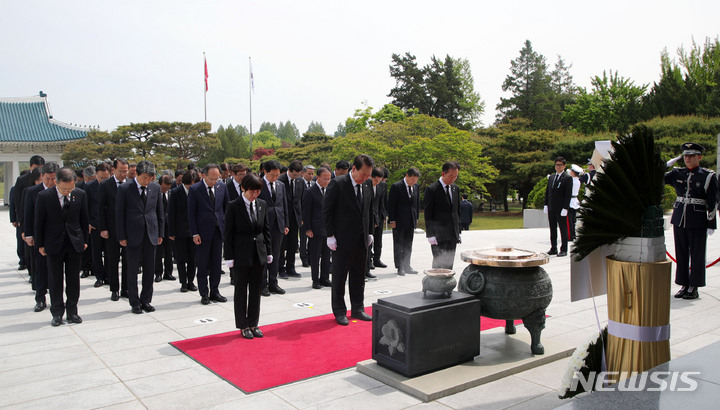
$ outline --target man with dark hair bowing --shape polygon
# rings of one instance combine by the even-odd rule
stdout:
[[[47,256],[48,282],[51,304],[50,310],[53,317],[51,326],[59,326],[63,323],[62,319],[63,313],[67,313],[67,322],[72,323],[81,323],[77,308],[80,290],[80,269],[82,253],[87,247],[89,236],[89,218],[86,195],[83,190],[75,187],[76,173],[69,168],[62,168],[57,173],[58,186],[44,190],[38,194],[34,222],[35,245],[41,255]],[[63,302],[63,279],[65,279],[65,291],[67,298]]]
[[[443,163],[441,177],[426,188],[425,195],[425,205],[424,212],[426,224],[426,234],[433,256],[432,268],[452,269],[457,245],[460,241],[460,233],[459,218],[460,210],[459,206],[460,200],[459,189],[454,183],[458,176],[460,167],[458,163],[453,161]]]
[[[370,156],[362,154],[355,157],[351,171],[347,174],[334,178],[329,184],[323,206],[323,217],[327,239],[327,245],[333,252],[332,261],[332,309],[338,324],[348,326],[347,310],[344,298],[345,292],[345,283],[349,278],[349,292],[351,304],[351,317],[369,322],[373,318],[364,311],[364,283],[367,251],[373,240],[374,219],[372,209],[372,189],[364,183],[370,176],[375,163]]]
[[[152,299],[156,247],[161,244],[164,236],[164,214],[160,186],[154,181],[156,173],[155,168],[149,161],[140,161],[136,167],[137,174],[135,178],[124,183],[118,188],[116,203],[116,215],[117,237],[119,244],[123,246],[127,255],[128,269],[127,282],[129,302],[133,313],[140,314],[144,311],[148,313],[156,310],[150,303]],[[137,276],[142,262],[142,292],[138,296]]]

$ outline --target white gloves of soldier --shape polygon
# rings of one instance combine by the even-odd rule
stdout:
[[[543,212],[546,214],[548,214],[548,207],[546,204],[543,209]]]
[[[560,214],[563,218],[564,217],[568,215],[568,210],[566,209],[562,209]]]
[[[672,159],[668,161],[667,161],[666,165],[668,169],[669,168],[675,164],[678,160],[682,158],[682,155],[679,155],[679,156]]]
[[[369,233],[367,241],[367,245],[368,247],[372,245],[374,241],[374,237],[371,233],[370,235]]]
[[[337,249],[337,241],[335,237],[333,236],[326,238],[327,247],[328,246],[332,251],[336,251]]]
[[[707,229],[707,236],[708,234],[710,236],[714,234],[715,230],[713,229]]]
[[[228,268],[231,269],[234,267],[234,260],[226,260],[225,263]]]
[[[268,255],[267,258],[267,262],[268,264],[272,264],[272,263],[274,259],[273,260],[273,255]]]
[[[437,238],[433,236],[434,237],[429,237],[427,238],[428,242],[432,245],[438,245],[438,243]]]

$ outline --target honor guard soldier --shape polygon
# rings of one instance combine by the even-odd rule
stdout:
[[[682,156],[686,168],[674,168],[665,174],[664,180],[666,184],[674,187],[677,195],[671,220],[673,228],[677,262],[675,283],[682,287],[675,295],[676,298],[693,299],[699,297],[697,288],[705,286],[705,264],[707,235],[713,233],[716,227],[716,221],[715,217],[717,204],[716,194],[717,190],[717,181],[715,173],[711,170],[699,166],[699,162],[702,157],[703,147],[695,143],[688,142],[682,145],[683,152]],[[681,156],[667,162],[668,167],[672,166]]]

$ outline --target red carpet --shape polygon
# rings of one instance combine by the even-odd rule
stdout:
[[[249,393],[352,367],[358,362],[370,359],[372,355],[372,323],[350,319],[350,326],[341,326],[337,325],[332,314],[322,316],[263,326],[264,338],[249,340],[242,338],[239,331],[235,331],[180,341],[170,343],[175,347],[208,369],[246,393]],[[481,319],[481,330],[504,326],[506,321],[486,318]],[[373,307],[369,306],[365,310],[371,315]]]

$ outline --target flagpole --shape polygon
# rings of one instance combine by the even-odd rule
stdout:
[[[249,120],[250,142],[250,153],[252,159],[252,141],[253,137],[252,126],[252,95],[253,83],[252,72],[251,57],[249,57],[249,73],[250,71],[249,80],[250,85],[249,90]]]
[[[204,64],[204,122],[208,123],[207,122],[207,105],[206,96],[208,87],[207,86],[207,79],[208,75],[207,70],[207,65],[206,61],[205,52],[203,52]]]

